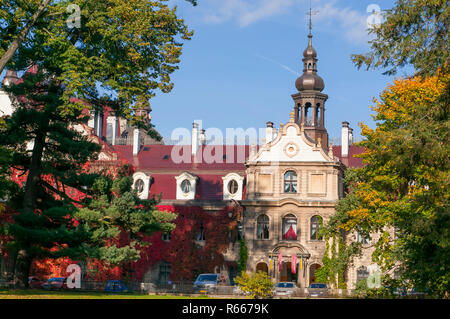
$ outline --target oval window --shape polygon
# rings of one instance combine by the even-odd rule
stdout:
[[[228,184],[228,189],[229,193],[234,195],[235,194],[237,193],[238,189],[238,184],[236,180],[231,180]]]
[[[145,183],[144,182],[142,179],[138,179],[135,183],[135,189],[136,189],[138,193],[142,193],[144,190]]]
[[[189,180],[183,180],[183,182],[181,184],[181,188],[182,192],[186,194],[190,192],[191,190],[191,184]]]

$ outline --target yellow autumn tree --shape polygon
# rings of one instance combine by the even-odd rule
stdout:
[[[395,271],[401,275],[401,280],[418,289],[440,297],[448,296],[450,289],[450,251],[449,168],[449,75],[438,71],[437,75],[428,78],[416,77],[396,80],[376,99],[373,108],[376,128],[372,129],[361,122],[362,134],[365,138],[360,144],[367,150],[361,155],[366,167],[347,171],[346,182],[349,188],[347,196],[338,203],[336,215],[331,219],[326,228],[326,233],[329,238],[358,231],[363,237],[378,234],[372,259],[380,265],[386,274]],[[361,251],[361,244],[353,243],[343,247],[334,259],[326,257],[324,262],[330,267],[322,271],[330,278],[335,278],[337,273],[346,267],[352,258]]]

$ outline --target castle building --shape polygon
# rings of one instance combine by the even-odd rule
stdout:
[[[277,130],[272,122],[267,122],[265,143],[257,148],[251,146],[207,145],[204,133],[195,122],[192,129],[192,143],[184,147],[183,152],[191,155],[188,161],[179,163],[171,156],[179,152],[177,145],[141,145],[137,133],[134,145],[116,145],[111,148],[135,167],[134,184],[142,198],[162,194],[161,205],[198,206],[212,212],[236,203],[242,207],[244,212],[240,217],[240,229],[248,250],[247,269],[253,271],[265,271],[276,281],[294,281],[302,288],[316,281],[315,272],[321,267],[326,243],[319,233],[320,228],[334,214],[337,201],[344,196],[343,174],[347,168],[362,166],[362,161],[354,156],[364,150],[352,144],[353,134],[348,122],[343,122],[341,146],[331,146],[325,124],[325,106],[328,96],[321,92],[325,89],[324,80],[317,74],[318,64],[317,53],[312,44],[312,35],[308,34],[308,44],[303,54],[303,75],[295,81],[296,92],[292,97],[295,105],[288,122]],[[218,160],[210,162],[204,160],[204,154],[211,148],[220,154]],[[233,246],[225,256],[230,261],[237,261],[239,246]]]
[[[245,241],[248,251],[247,270],[267,272],[275,281],[295,281],[299,287],[305,287],[316,281],[316,272],[322,265],[326,244],[320,233],[320,229],[335,212],[336,203],[344,196],[343,176],[346,169],[363,165],[362,160],[353,156],[363,152],[362,148],[353,145],[353,133],[347,122],[342,123],[341,146],[330,145],[325,123],[326,103],[328,96],[323,93],[325,86],[324,80],[318,75],[318,64],[317,53],[313,46],[310,31],[307,47],[303,53],[303,75],[295,81],[297,91],[292,96],[294,106],[288,122],[277,129],[272,122],[267,122],[265,143],[261,145],[209,145],[204,131],[195,122],[192,128],[190,145],[167,145],[147,135],[144,131],[129,126],[126,120],[119,118],[106,108],[92,110],[88,124],[80,128],[103,146],[97,165],[108,165],[124,160],[134,167],[133,185],[142,199],[161,195],[161,205],[202,207],[205,211],[213,212],[231,206],[239,206],[243,213],[238,216],[240,235]],[[238,262],[239,245],[235,245],[224,253],[225,260],[232,262]],[[1,108],[5,114],[13,112],[3,90],[0,94]],[[354,288],[358,269],[350,268],[351,273],[346,276],[349,288]],[[151,121],[150,109],[141,109],[139,115]],[[18,77],[10,71],[4,81],[13,81]],[[210,154],[213,160],[205,160],[205,154]]]

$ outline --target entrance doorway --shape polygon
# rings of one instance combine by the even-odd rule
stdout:
[[[291,266],[292,265],[291,262],[283,262],[283,266],[282,270],[280,274],[280,282],[293,282],[297,283],[298,281],[298,274],[299,266],[297,263],[296,274],[292,273]]]
[[[263,272],[267,274],[268,274],[268,267],[266,263],[258,263],[256,267],[256,272],[262,271]]]
[[[316,275],[317,271],[322,267],[318,264],[314,264],[310,266],[310,283],[316,283],[317,281]]]

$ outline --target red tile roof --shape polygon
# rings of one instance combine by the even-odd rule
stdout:
[[[194,163],[191,154],[191,145],[182,146],[182,148],[172,145],[150,145],[141,147],[137,157],[133,156],[133,145],[117,145],[111,147],[118,152],[120,157],[126,160],[139,170],[143,171],[162,172],[179,172],[188,171],[193,173],[202,171],[233,172],[242,173],[246,170],[245,161],[249,155],[250,146],[246,145],[224,146],[214,146],[216,150],[221,150],[222,154],[218,151],[217,159],[208,164],[206,155],[211,153],[211,146],[203,146],[199,149],[198,154],[205,154],[203,160],[198,163]],[[183,157],[189,160],[178,164],[177,157],[186,153],[189,156]]]
[[[245,162],[249,155],[250,148],[248,145],[222,146],[215,146],[214,149],[218,151],[216,161],[206,162],[207,158],[198,163],[194,163],[191,154],[191,146],[187,145],[180,149],[173,145],[151,145],[143,146],[136,157],[133,156],[133,145],[118,145],[110,147],[117,152],[120,158],[125,160],[134,166],[137,171],[149,171],[153,179],[150,189],[150,195],[158,195],[162,194],[162,200],[176,200],[176,182],[175,177],[186,171],[198,177],[195,200],[223,200],[223,182],[222,177],[233,172],[245,176],[246,167]],[[215,154],[211,146],[203,146],[199,149],[198,154]],[[184,154],[185,151],[189,156],[185,157],[191,162],[185,162],[177,163],[176,157],[179,153]],[[244,184],[244,197],[245,195],[245,182]]]
[[[343,164],[348,168],[357,167],[361,167],[365,166],[361,158],[355,158],[354,156],[362,153],[366,150],[362,147],[361,147],[354,145],[350,145],[349,148],[348,156],[346,157],[342,157],[341,152],[341,146],[333,146],[333,152],[334,156],[338,157]]]

